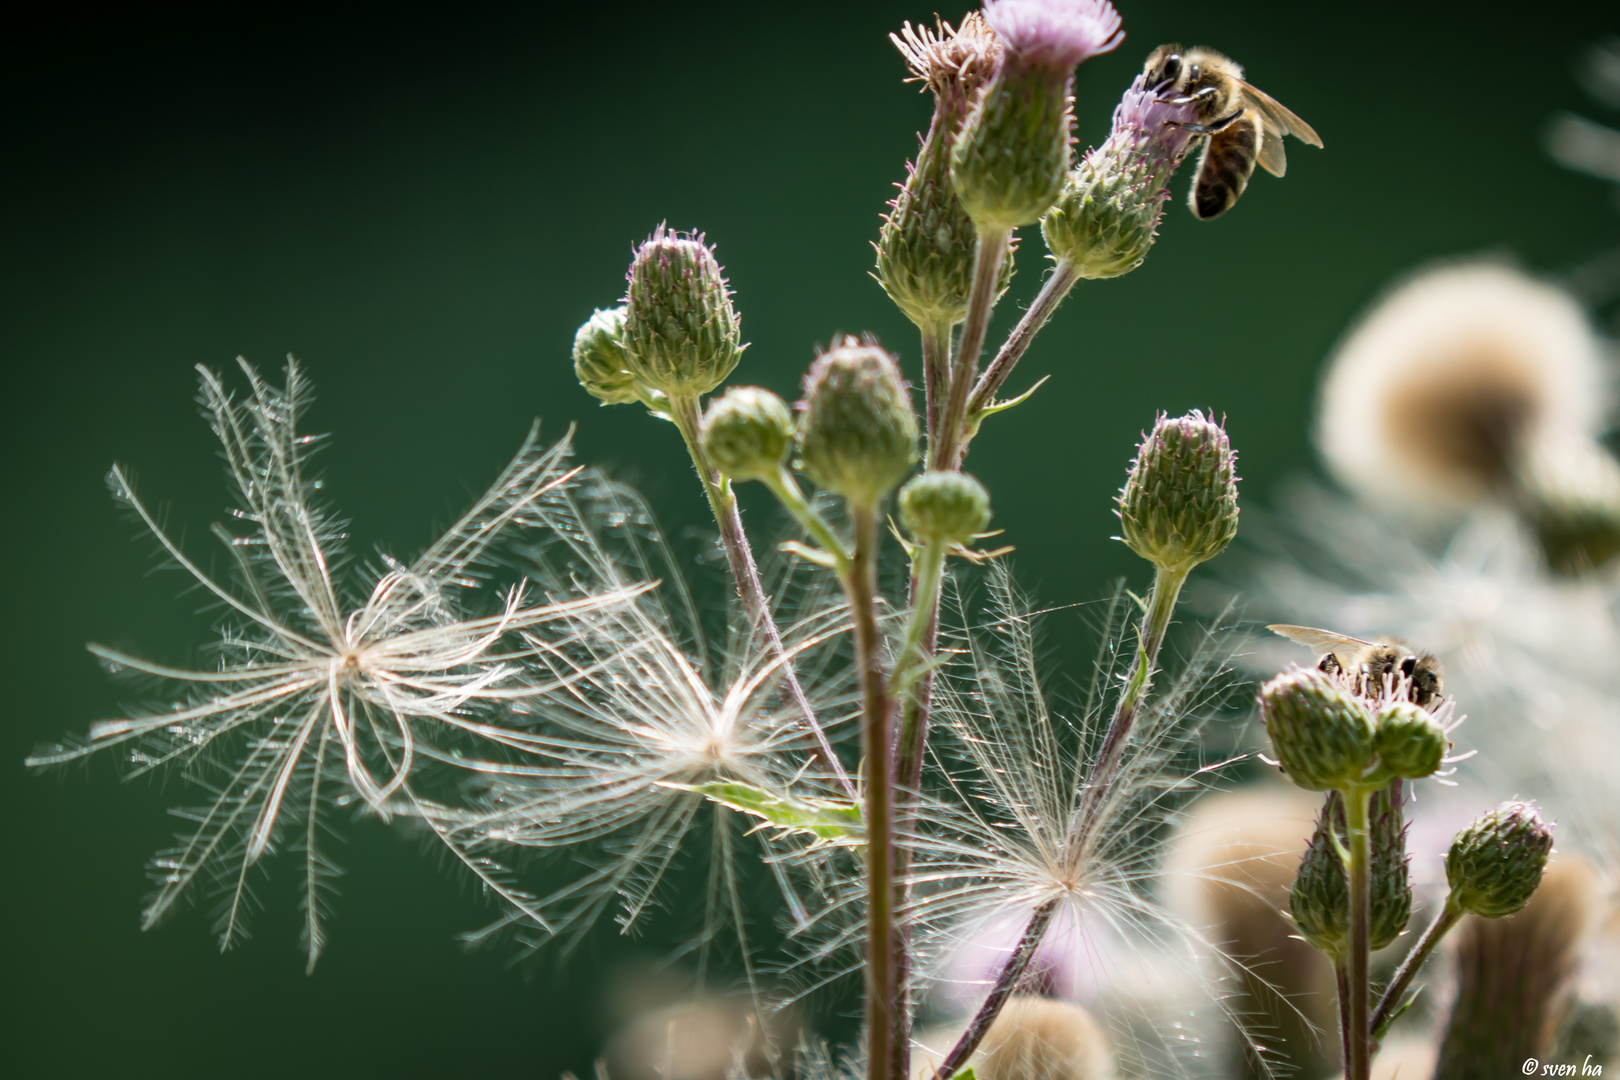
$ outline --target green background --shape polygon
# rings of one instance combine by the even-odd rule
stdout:
[[[336,437],[321,459],[333,503],[354,520],[355,550],[413,554],[491,478],[538,414],[554,435],[576,422],[583,457],[642,487],[692,552],[702,508],[673,431],[629,407],[599,411],[573,381],[567,353],[575,326],[619,295],[631,246],[660,222],[708,231],[732,279],[750,348],[736,377],[792,396],[815,347],[836,332],[874,331],[915,370],[915,337],[867,274],[880,211],[929,111],[884,36],[904,19],[929,19],[930,4],[885,2],[812,7],[779,4],[579,5],[562,14],[465,4],[417,15],[402,7],[264,5],[199,14],[177,7],[45,9],[7,29],[1,355],[4,359],[4,737],[0,739],[4,954],[0,1068],[14,1076],[535,1075],[585,1068],[605,1033],[604,983],[617,964],[661,945],[597,935],[571,965],[509,966],[503,953],[466,954],[453,939],[485,914],[479,900],[408,841],[369,821],[351,826],[330,950],[310,978],[296,949],[295,874],[273,873],[253,942],[221,958],[200,909],[139,933],[144,861],[172,832],[164,807],[188,798],[177,781],[118,785],[114,761],[39,777],[20,765],[33,746],[117,711],[122,696],[82,648],[91,639],[178,663],[207,642],[209,621],[109,502],[102,478],[112,461],[127,463],[199,550],[225,507],[218,460],[194,404],[194,363],[223,367],[240,353],[273,370],[290,351],[306,363],[321,396],[307,427]],[[1158,409],[1223,411],[1242,457],[1246,503],[1263,506],[1281,479],[1310,466],[1309,403],[1321,359],[1351,317],[1394,275],[1436,255],[1505,250],[1554,271],[1613,245],[1620,230],[1607,190],[1544,161],[1537,132],[1552,109],[1587,108],[1568,71],[1582,46],[1617,27],[1608,3],[1354,5],[1122,1],[1127,44],[1083,68],[1077,86],[1080,142],[1099,140],[1114,102],[1151,46],[1170,38],[1219,46],[1324,135],[1325,152],[1292,144],[1286,181],[1259,176],[1234,213],[1209,225],[1192,220],[1177,191],[1148,264],[1122,281],[1081,285],[1014,377],[1014,390],[1049,372],[1048,387],[977,441],[970,466],[990,487],[1022,580],[1046,604],[1088,599],[1137,565],[1111,537],[1110,501],[1139,432]],[[1000,329],[1039,284],[1041,244],[1030,236]],[[1078,621],[1059,615],[1050,632],[1060,646]],[[757,503],[749,520],[763,533],[775,520]],[[711,566],[696,573],[715,598],[722,587]]]

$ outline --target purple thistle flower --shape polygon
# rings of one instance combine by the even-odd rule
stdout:
[[[1188,104],[1176,105],[1144,85],[1145,76],[1138,75],[1113,112],[1111,136],[1105,146],[1087,156],[1124,150],[1150,155],[1153,163],[1175,167],[1198,136],[1178,125],[1197,121],[1195,106]]]
[[[1000,38],[1008,51],[1031,63],[1059,69],[1071,69],[1092,56],[1107,52],[1118,46],[1123,39],[1120,16],[1108,0],[989,0],[983,7],[983,16]]]

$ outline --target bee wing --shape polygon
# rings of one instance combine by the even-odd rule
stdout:
[[[1312,146],[1320,148],[1324,145],[1315,130],[1284,106],[1268,95],[1249,84],[1243,83],[1244,93],[1248,103],[1263,115],[1267,128],[1280,134],[1291,135]]]
[[[1258,164],[1268,172],[1277,177],[1284,177],[1286,170],[1286,158],[1284,150],[1282,134],[1272,129],[1267,125],[1263,125],[1262,141],[1257,157]]]
[[[1377,648],[1376,644],[1342,634],[1320,629],[1288,624],[1273,624],[1266,627],[1271,631],[1299,644],[1321,649],[1330,649],[1334,647],[1351,646]]]

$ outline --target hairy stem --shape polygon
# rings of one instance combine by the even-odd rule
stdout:
[[[974,272],[967,311],[952,368],[946,401],[929,446],[929,468],[934,469],[958,469],[963,444],[967,404],[995,301],[1001,267],[1010,245],[1011,229],[1003,228],[979,228],[975,255]]]
[[[1348,1013],[1349,981],[1347,966],[1344,957],[1338,957],[1333,959],[1341,1043],[1341,1061],[1348,1062],[1350,1053],[1351,1024]]]
[[[1370,1030],[1373,1039],[1380,1040],[1395,1017],[1412,982],[1428,958],[1450,930],[1454,928],[1465,913],[1454,905],[1449,895],[1444,905],[1413,948],[1408,952],[1394,978],[1384,993],[1371,1019]]]
[[[967,409],[966,419],[969,430],[974,429],[978,417],[993,404],[996,395],[1037,334],[1045,325],[1079,279],[1078,266],[1070,260],[1059,260],[1035,299],[978,380],[972,392]]]
[[[930,447],[939,428],[939,414],[945,403],[951,378],[951,326],[942,322],[920,327],[925,400],[925,418]]]
[[[1344,792],[1348,849],[1350,940],[1346,974],[1348,1005],[1344,1010],[1348,1020],[1348,1052],[1345,1064],[1345,1080],[1369,1080],[1371,1059],[1371,1030],[1369,1024],[1370,987],[1370,868],[1369,789],[1356,787]]]
[[[670,400],[670,414],[684,440],[703,485],[716,522],[735,585],[752,630],[764,637],[782,673],[782,697],[802,715],[827,768],[851,799],[855,798],[856,790],[833,749],[810,704],[784,648],[730,485],[709,464],[699,441],[698,399],[693,395]]]
[[[1058,901],[1052,899],[1036,909],[1014,949],[1002,966],[984,1002],[935,1074],[934,1080],[948,1080],[963,1067],[980,1044],[1016,987],[1056,914]]]
[[[868,889],[867,980],[866,1024],[868,1039],[868,1075],[871,1080],[905,1080],[905,1075],[894,1071],[905,1054],[897,1039],[898,1002],[896,968],[893,766],[890,694],[883,664],[877,613],[877,550],[880,534],[875,506],[850,505],[854,534],[854,553],[844,584],[854,623],[855,658],[862,692],[862,737]]]

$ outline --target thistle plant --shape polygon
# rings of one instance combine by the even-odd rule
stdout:
[[[239,402],[206,374],[203,394],[240,498],[246,535],[221,531],[241,584],[218,584],[169,539],[115,471],[115,490],[227,613],[217,671],[184,672],[100,649],[110,664],[197,686],[179,705],[93,726],[86,741],[40,752],[30,763],[52,765],[110,745],[136,746],[138,771],[175,761],[225,770],[183,851],[166,859],[154,919],[207,867],[232,887],[225,937],[236,934],[248,868],[283,845],[305,851],[311,962],[319,949],[317,816],[330,800],[429,829],[503,908],[476,939],[518,927],[528,947],[573,944],[606,915],[628,932],[647,916],[702,814],[713,815],[706,900],[712,922],[734,929],[746,984],[764,999],[740,865],[748,851],[776,884],[799,955],[776,963],[799,973],[842,948],[854,951],[864,990],[861,1071],[871,1080],[909,1080],[921,997],[939,984],[950,944],[997,926],[1015,930],[954,1042],[926,1075],[1095,1075],[1177,1059],[1173,1029],[1101,1032],[1080,1009],[1032,1001],[1044,965],[1068,937],[1116,936],[1194,971],[1218,950],[1155,898],[1159,838],[1181,799],[1219,774],[1193,759],[1228,651],[1220,632],[1206,632],[1176,678],[1161,660],[1188,576],[1228,548],[1238,530],[1236,456],[1224,424],[1203,411],[1158,416],[1140,441],[1116,503],[1122,541],[1152,569],[1144,598],[1117,594],[1090,698],[1071,720],[1053,708],[1037,674],[1030,615],[990,539],[992,493],[962,465],[986,418],[1017,406],[996,396],[1074,284],[1129,274],[1150,254],[1171,176],[1197,137],[1189,110],[1137,77],[1125,91],[1104,142],[1072,161],[1075,67],[1121,44],[1120,17],[1106,0],[990,0],[979,14],[894,37],[912,72],[936,97],[929,130],[878,235],[876,278],[920,333],[920,364],[871,337],[838,336],[810,362],[796,406],[764,386],[726,386],[746,358],[737,301],[709,239],[660,226],[634,251],[622,297],[610,293],[575,335],[571,363],[583,390],[606,406],[638,404],[676,429],[713,517],[735,592],[724,646],[706,643],[702,609],[638,496],[533,438],[472,511],[414,563],[390,561],[350,594],[337,585],[339,529],[318,512],[295,420],[308,394],[296,366],[277,390],[245,366],[251,396]],[[1260,702],[1279,759],[1294,783],[1331,794],[1295,901],[1300,929],[1342,957],[1351,998],[1352,1074],[1364,1080],[1369,1027],[1366,952],[1406,924],[1403,795],[1446,763],[1451,706],[1416,709],[1400,689],[1296,671],[1266,684]],[[980,359],[1010,274],[1015,229],[1039,222],[1054,266],[1038,298],[981,371]],[[1536,829],[1519,822],[1463,847],[1459,906],[1500,911],[1529,874],[1487,868],[1490,843],[1530,850]],[[738,508],[736,484],[763,484],[792,522],[781,567],[763,570]],[[468,606],[493,565],[513,580],[499,602]],[[534,864],[545,883],[522,888],[508,868]],[[983,567],[991,602],[971,599]],[[907,372],[920,374],[920,421]]]

